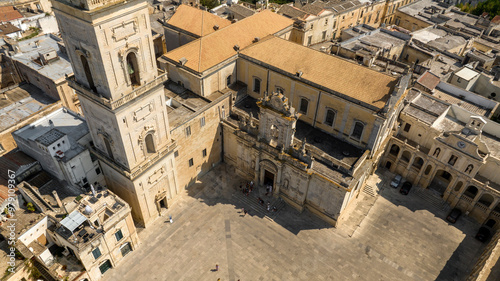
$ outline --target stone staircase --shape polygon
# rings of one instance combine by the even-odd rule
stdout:
[[[424,189],[419,187],[414,187],[415,191],[415,195],[423,199],[431,205],[436,208],[443,211],[447,211],[450,210],[450,207],[447,202],[446,202],[438,195],[429,190]]]
[[[279,198],[275,198],[271,196],[260,195],[257,188],[247,196],[245,195],[239,189],[231,195],[240,202],[250,215],[256,215],[272,221],[274,220],[281,210],[285,208],[286,204],[283,199]],[[267,211],[267,202],[270,202],[270,207],[271,211]],[[260,198],[265,201],[263,205],[260,204],[258,198]],[[276,207],[276,211],[272,211],[274,207]]]
[[[37,259],[33,258],[32,261],[34,266],[35,266],[46,281],[57,281],[56,277],[55,279],[54,277],[45,266],[40,263]]]

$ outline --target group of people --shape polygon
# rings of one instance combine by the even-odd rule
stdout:
[[[244,187],[242,183],[239,187],[242,192],[245,196],[247,196],[253,191],[254,185],[253,180],[249,182],[248,181]],[[267,201],[267,205],[261,197],[258,197],[258,201],[261,206],[265,206],[267,211],[271,211],[276,212],[277,210],[276,206],[275,206],[271,208],[271,205],[269,201]],[[272,195],[273,188],[271,184],[266,187],[266,191],[265,195],[267,196]],[[243,208],[241,212],[245,215],[249,212]]]
[[[253,181],[250,181],[250,182],[246,184],[245,188],[243,188],[243,185],[240,185],[240,189],[241,189],[244,195],[248,196],[253,190],[254,185]]]

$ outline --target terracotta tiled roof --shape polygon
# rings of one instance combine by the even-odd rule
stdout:
[[[265,10],[228,26],[218,31],[200,38],[187,44],[168,52],[165,57],[178,63],[181,58],[185,58],[187,61],[184,66],[197,72],[202,72],[237,54],[235,45],[242,49],[250,45],[256,37],[263,38],[270,34],[274,34],[293,25],[293,20],[284,17],[268,10]]]
[[[286,16],[290,18],[297,19],[305,20],[309,15],[309,14],[295,7],[288,5],[284,5],[278,10],[278,14],[280,14]]]
[[[437,76],[427,71],[423,75],[418,78],[417,82],[425,87],[430,90],[432,90],[439,84],[440,80],[441,79]]]
[[[293,75],[300,71],[302,72],[301,78],[329,89],[378,108],[384,107],[398,79],[334,56],[329,55],[274,36],[269,36],[257,43],[243,50],[240,55],[246,56],[277,68]]]
[[[218,29],[220,29],[230,25],[231,23],[229,20],[221,18],[215,15],[205,11],[190,6],[184,5],[179,6],[174,14],[167,23],[167,24],[189,32],[198,36],[205,36],[217,30],[213,27],[218,25]]]
[[[16,172],[21,166],[30,164],[36,162],[36,160],[21,151],[12,151],[0,157],[0,171],[2,171],[2,173],[0,173],[0,177],[3,177],[4,179],[8,179],[7,171],[9,170]],[[6,171],[4,174],[3,171]]]
[[[320,5],[312,4],[307,4],[301,8],[301,10],[313,15],[319,15],[324,9]]]
[[[21,18],[24,17],[16,10],[15,10],[13,6],[3,6],[5,7],[0,7],[0,21],[6,22],[9,21]]]
[[[1,23],[0,26],[0,35],[7,35],[16,32],[20,31],[22,30],[13,25],[7,22],[5,23]]]
[[[495,24],[499,24],[500,22],[500,15],[496,15],[491,21],[491,23]]]

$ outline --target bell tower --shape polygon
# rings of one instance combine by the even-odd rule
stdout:
[[[94,147],[90,150],[100,161],[108,187],[130,204],[134,218],[145,225],[151,221],[177,192],[175,181],[173,150],[177,144],[171,139],[166,104],[164,83],[167,79],[167,75],[158,73],[155,59],[147,5],[146,0],[52,0],[53,7],[67,51],[73,67],[75,75],[69,82],[78,94],[93,141]]]

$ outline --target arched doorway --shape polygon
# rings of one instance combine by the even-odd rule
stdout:
[[[391,161],[387,161],[385,167],[385,168],[390,169],[392,164]]]
[[[260,175],[259,179],[260,184],[266,187],[272,186],[274,191],[274,189],[276,180],[277,170],[278,172],[277,166],[271,161],[266,159],[261,161],[259,165],[260,169]]]
[[[496,221],[494,219],[490,219],[484,224],[487,226],[491,228],[496,224]]]
[[[411,153],[408,151],[404,151],[401,157],[401,160],[407,163],[409,163],[409,162],[411,158]]]
[[[439,192],[442,196],[446,190],[452,179],[452,175],[448,172],[440,169],[441,170],[437,170],[435,175],[432,181],[429,186],[429,189],[435,190],[435,191]]]
[[[86,77],[88,83],[91,90],[97,93],[97,92],[93,78],[88,62],[85,56],[81,55],[80,58],[82,64]]]
[[[126,60],[127,64],[127,72],[129,76],[130,82],[133,86],[139,86],[140,84],[140,76],[137,58],[134,52],[130,52],[127,56]]]

